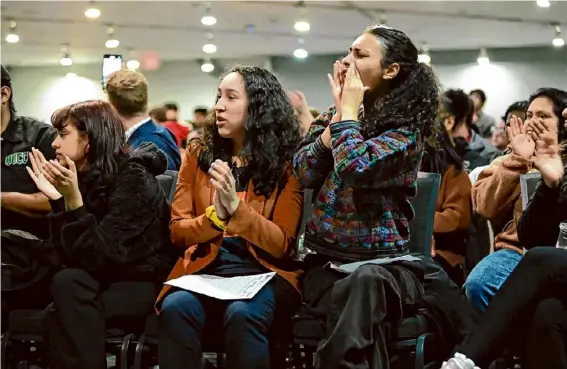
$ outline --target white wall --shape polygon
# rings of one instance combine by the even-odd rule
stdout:
[[[106,95],[102,90],[100,81],[101,73],[101,65],[74,65],[70,67],[22,67],[10,69],[14,94],[14,102],[19,115],[33,116],[48,123],[52,113],[57,109],[69,104],[90,99],[106,99]],[[199,64],[195,61],[163,63],[157,71],[143,71],[149,82],[149,108],[168,102],[177,102],[180,108],[180,115],[182,119],[192,119],[194,107],[203,106],[211,107],[214,101],[218,84],[218,73],[227,66],[235,64],[252,64],[270,68],[268,57],[244,60],[224,60],[211,75],[201,72]],[[76,78],[65,77],[68,71],[77,74]]]
[[[483,89],[488,97],[486,112],[499,118],[513,101],[526,99],[539,87],[555,87],[567,90],[567,47],[557,51],[551,48],[494,50],[489,52],[493,63],[483,68],[474,63],[477,51],[432,53],[434,68],[445,88],[461,88],[467,91],[477,88]],[[16,104],[19,114],[34,116],[47,121],[54,110],[67,104],[91,98],[105,98],[100,86],[100,65],[82,65],[69,68],[62,67],[36,68],[15,68],[11,70]],[[144,72],[150,84],[150,108],[169,101],[178,102],[182,119],[191,119],[193,108],[202,105],[211,107],[215,97],[219,76],[201,73],[199,64],[193,61],[164,63],[157,71]],[[311,56],[305,60],[281,57],[222,62],[214,73],[219,72],[222,68],[237,63],[259,65],[273,69],[287,89],[298,89],[305,92],[310,104],[319,109],[326,109],[332,102],[326,75],[331,69],[336,56]],[[69,80],[64,77],[68,70],[75,72],[80,78]]]

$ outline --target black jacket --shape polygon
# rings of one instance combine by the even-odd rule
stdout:
[[[550,188],[541,180],[537,188],[526,209],[523,213],[520,219],[517,227],[518,237],[521,245],[528,249],[539,246],[555,246],[559,235],[559,227],[560,223],[567,220],[567,166],[565,169],[565,175],[561,185],[555,189]]]
[[[167,163],[166,156],[151,143],[133,152],[129,158],[120,165],[118,174],[109,189],[106,204],[99,204],[94,208],[89,208],[88,201],[84,201],[86,205],[78,209],[66,212],[63,199],[51,203],[53,212],[49,215],[51,240],[65,266],[84,269],[94,275],[108,281],[133,280],[164,281],[177,258],[176,251],[171,245],[169,231],[170,210],[164,193],[155,177],[165,171]],[[88,193],[82,195],[84,200],[88,198]]]

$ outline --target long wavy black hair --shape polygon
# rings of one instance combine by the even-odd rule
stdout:
[[[440,84],[431,67],[423,63],[418,62],[418,50],[408,36],[402,31],[380,24],[376,24],[364,30],[378,39],[382,49],[382,60],[381,67],[386,68],[395,63],[399,64],[400,69],[396,77],[389,81],[387,93],[383,97],[376,100],[372,108],[365,115],[363,133],[368,138],[374,137],[387,130],[404,127],[420,131],[422,139],[434,138],[440,99]]]
[[[60,132],[69,124],[73,124],[81,135],[88,136],[88,149],[85,153],[86,165],[78,174],[79,186],[86,205],[97,208],[101,203],[105,203],[109,188],[119,172],[119,165],[128,158],[129,152],[125,139],[125,131],[118,115],[109,103],[101,100],[89,100],[64,107],[56,111],[51,118],[53,126]]]
[[[242,76],[248,97],[247,119],[245,123],[245,137],[240,156],[244,158],[254,186],[255,195],[268,197],[277,188],[283,188],[290,173],[290,163],[300,140],[299,123],[286,93],[274,74],[263,68],[252,66],[238,66],[228,70],[223,77],[231,73],[237,73]],[[232,140],[220,137],[216,123],[216,114],[214,110],[207,118],[204,128],[204,134],[202,138],[190,142],[190,149],[200,147],[199,166],[202,171],[207,172],[214,161],[219,159],[232,164],[233,147]]]
[[[388,130],[402,127],[420,132],[418,148],[422,149],[425,141],[433,143],[435,136],[440,97],[440,84],[431,67],[418,61],[418,50],[408,36],[402,31],[379,24],[366,28],[365,32],[377,37],[382,49],[382,58],[381,67],[386,68],[396,62],[400,67],[398,74],[388,82],[387,91],[383,97],[377,98],[369,111],[365,112],[362,134],[367,139],[377,136]],[[366,189],[354,188],[353,198],[357,209],[367,221],[383,212],[381,201]]]
[[[426,143],[424,151],[424,155],[421,164],[421,170],[425,172],[444,174],[450,166],[454,166],[458,175],[464,169],[464,162],[462,157],[457,152],[450,136],[444,126],[443,122],[439,120],[438,134],[436,136],[436,145],[433,145]]]

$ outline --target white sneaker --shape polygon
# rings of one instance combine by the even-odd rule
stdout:
[[[476,366],[472,360],[465,357],[467,356],[464,355],[459,353],[455,353],[454,357],[452,358],[448,361],[443,363],[441,369],[480,369],[480,368]]]

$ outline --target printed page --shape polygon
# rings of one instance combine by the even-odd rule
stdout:
[[[338,264],[328,263],[327,266],[333,269],[346,273],[350,274],[359,267],[367,264],[382,265],[389,264],[394,262],[403,261],[420,261],[421,259],[411,255],[405,255],[398,257],[390,258],[386,258],[367,260],[359,262],[337,265]]]
[[[253,298],[263,286],[273,278],[275,274],[274,272],[247,276],[227,277],[222,277],[204,274],[198,275],[187,275],[165,282],[165,284],[173,286],[210,297],[222,300],[241,300]]]

